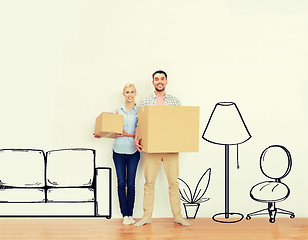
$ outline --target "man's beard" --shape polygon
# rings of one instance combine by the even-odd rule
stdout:
[[[158,92],[163,92],[165,89],[165,87],[164,87],[161,89],[156,88],[154,89]]]

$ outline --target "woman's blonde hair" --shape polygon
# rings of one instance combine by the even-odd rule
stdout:
[[[123,93],[124,93],[126,88],[133,87],[135,89],[135,93],[136,93],[136,89],[135,85],[131,83],[129,83],[125,84],[125,86],[123,88]]]

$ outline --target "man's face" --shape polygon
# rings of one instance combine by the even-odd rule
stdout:
[[[164,74],[162,73],[156,73],[154,76],[152,83],[156,91],[161,92],[165,90],[165,87],[167,83],[168,83],[166,78]]]

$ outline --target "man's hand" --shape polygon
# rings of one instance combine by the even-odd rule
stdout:
[[[135,138],[134,143],[136,147],[136,149],[140,152],[144,151],[141,149],[143,148],[141,144],[140,143],[140,142],[142,138]]]

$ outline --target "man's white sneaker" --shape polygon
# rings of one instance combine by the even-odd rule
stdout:
[[[143,225],[151,223],[151,219],[142,218],[140,221],[136,222],[134,226],[138,227]]]
[[[185,226],[189,226],[190,224],[190,223],[182,218],[176,218],[175,217],[174,222]]]

